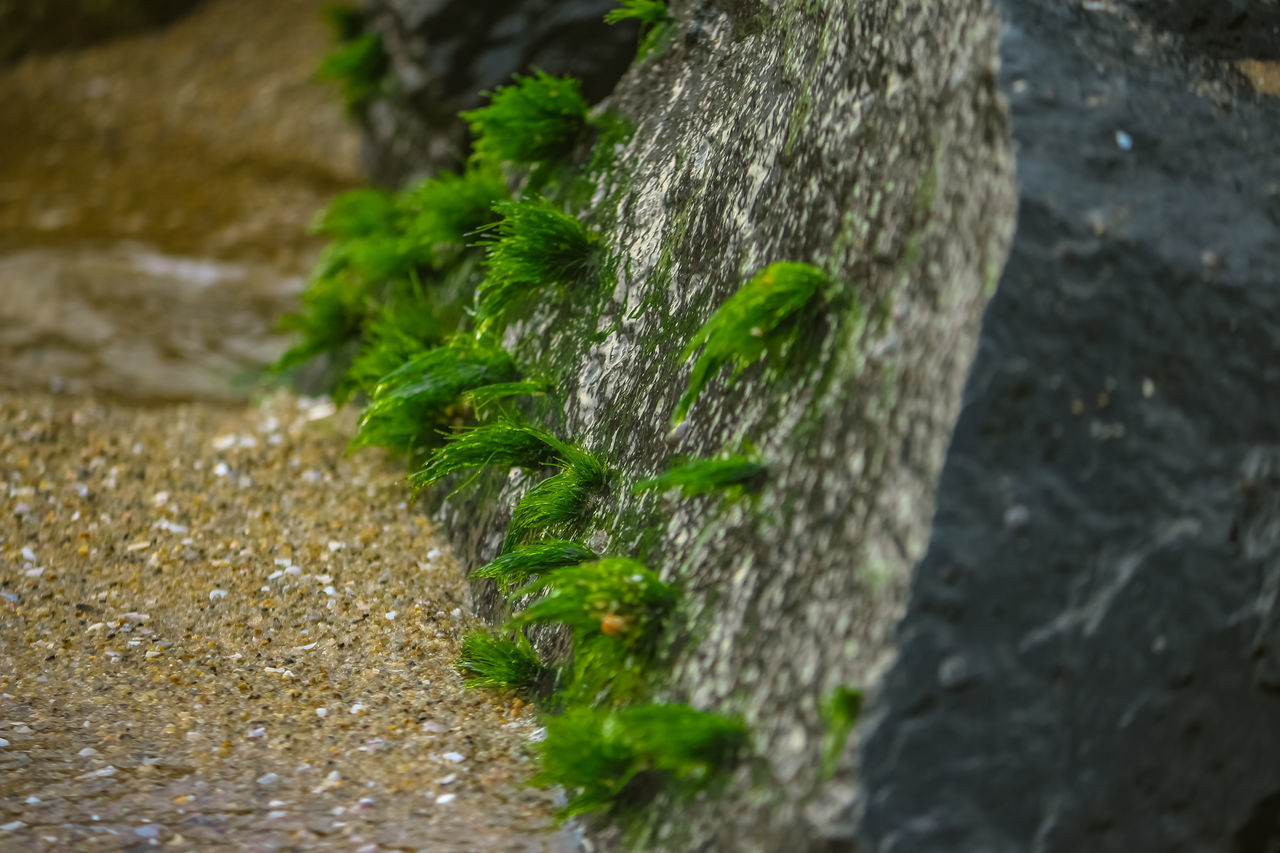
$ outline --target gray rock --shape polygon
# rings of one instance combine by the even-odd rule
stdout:
[[[1002,0],[1001,89],[1011,104],[1020,200],[1017,235],[984,328],[943,476],[929,552],[916,571],[910,606],[898,633],[898,658],[880,689],[860,757],[864,784],[859,851],[1236,851],[1250,853],[1280,849],[1280,634],[1276,606],[1280,573],[1280,415],[1275,388],[1280,352],[1280,102],[1254,94],[1223,58],[1276,56],[1275,2],[1066,3],[1059,0]],[[962,690],[947,689],[937,672],[959,656],[983,675]]]
[[[610,100],[637,128],[585,217],[620,259],[615,287],[548,297],[506,339],[522,363],[538,365],[560,385],[538,419],[604,456],[627,482],[662,471],[681,454],[711,455],[749,438],[770,467],[767,487],[757,500],[726,504],[715,498],[667,501],[621,489],[605,498],[583,540],[606,554],[638,557],[686,590],[689,622],[675,625],[675,637],[698,638],[681,646],[661,696],[747,717],[761,761],[742,766],[722,796],[677,803],[660,800],[647,809],[652,845],[663,850],[705,849],[753,851],[824,849],[839,830],[832,818],[853,793],[854,767],[845,766],[831,785],[820,779],[824,731],[818,708],[836,686],[869,684],[883,666],[904,601],[909,569],[923,554],[936,482],[985,304],[1012,233],[1015,199],[1004,109],[995,93],[997,19],[980,0],[905,6],[891,0],[725,4],[699,1],[673,4],[679,27],[667,51],[631,69]],[[775,377],[753,367],[733,387],[714,381],[679,431],[669,421],[689,373],[680,353],[695,328],[754,271],[782,259],[815,262],[840,280],[873,319],[863,331],[846,314],[832,313],[810,330],[800,362]],[[464,558],[473,565],[494,557],[518,486],[492,477],[477,492],[457,494],[445,511]],[[501,609],[493,597],[481,600],[496,619]]]

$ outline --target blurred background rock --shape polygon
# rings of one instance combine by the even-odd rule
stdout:
[[[182,2],[59,0],[47,3],[0,3],[0,59],[23,58],[0,67],[0,387],[100,392],[143,400],[238,397],[249,391],[230,382],[274,358],[285,345],[274,329],[276,316],[292,308],[319,243],[305,232],[311,218],[335,193],[363,182],[357,130],[347,118],[337,88],[314,79],[315,68],[334,43],[322,16],[323,0],[213,0]]]

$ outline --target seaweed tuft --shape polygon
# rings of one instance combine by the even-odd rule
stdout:
[[[634,494],[652,490],[661,491],[678,487],[686,498],[723,490],[756,491],[761,487],[767,474],[767,468],[758,460],[744,456],[730,456],[721,458],[698,458],[688,460],[655,477],[640,481],[633,489]]]
[[[678,704],[648,704],[615,711],[596,708],[577,708],[546,720],[547,737],[537,748],[542,763],[535,784],[564,786],[571,794],[562,815],[566,817],[599,810],[624,810],[641,806],[661,787],[673,787],[687,796],[704,787],[726,768],[748,744],[747,729],[740,720]]]
[[[532,577],[544,575],[553,570],[596,560],[597,556],[592,550],[575,542],[557,539],[545,541],[509,550],[490,562],[470,573],[473,578],[487,578],[495,580],[505,592],[529,581]]]
[[[576,534],[581,524],[585,522],[591,497],[603,490],[608,481],[608,470],[596,457],[575,447],[572,453],[560,463],[561,471],[544,480],[525,493],[514,508],[505,543],[504,549],[528,543],[534,536],[545,531],[559,531],[566,534]]]
[[[424,488],[451,474],[465,469],[495,466],[507,469],[515,467],[534,469],[562,460],[573,453],[573,449],[544,431],[530,425],[510,420],[502,420],[497,422],[455,432],[432,456],[424,467],[411,477],[410,481],[415,489]]]
[[[335,6],[325,10],[325,15],[339,43],[322,61],[316,71],[317,78],[338,83],[349,112],[355,113],[370,99],[376,95],[385,87],[391,65],[381,37],[375,33],[367,31],[364,16],[359,10]]]
[[[768,353],[781,365],[799,335],[807,331],[824,304],[826,293],[831,290],[832,282],[822,270],[805,263],[779,262],[766,267],[749,280],[711,316],[694,336],[684,353],[686,360],[702,349],[693,365],[687,390],[678,402],[673,415],[673,424],[681,422],[706,385],[726,366],[733,365],[731,381],[750,365]]]
[[[639,562],[628,558],[613,557],[561,568],[521,588],[516,595],[546,594],[510,619],[511,627],[557,623],[566,625],[573,633],[576,649],[585,640],[604,635],[629,647],[645,647],[654,645],[668,614],[673,610],[677,598],[675,590]]]
[[[656,52],[672,21],[666,0],[621,0],[621,6],[607,13],[604,20],[609,24],[616,24],[628,20],[637,20],[640,25],[640,39],[636,59],[641,60]]]
[[[487,94],[491,102],[487,106],[461,113],[473,134],[475,156],[479,159],[528,165],[541,164],[561,159],[570,153],[588,120],[589,103],[582,94],[579,81],[571,77],[556,77],[536,69],[531,76],[514,75],[512,84]]]
[[[409,451],[420,445],[430,434],[448,423],[448,409],[459,404],[462,393],[498,383],[508,383],[520,377],[511,355],[497,345],[460,336],[447,344],[410,355],[406,344],[402,353],[411,357],[384,375],[374,387],[371,400],[362,413],[353,446],[379,446],[401,451]]]
[[[586,283],[594,279],[598,270],[599,237],[586,230],[578,220],[542,199],[526,200],[496,204],[494,209],[502,216],[486,245],[486,275],[477,292],[477,318],[482,329],[499,323],[505,314],[521,297],[546,286]]]
[[[834,772],[836,765],[859,718],[864,700],[864,695],[861,689],[844,686],[839,686],[825,699],[820,708],[820,714],[825,725],[825,732],[823,748],[823,776],[829,778]]]
[[[455,667],[464,676],[466,688],[508,689],[534,695],[545,694],[555,682],[556,674],[554,669],[545,665],[524,635],[518,632],[511,638],[498,637],[484,629],[476,629],[464,637]]]

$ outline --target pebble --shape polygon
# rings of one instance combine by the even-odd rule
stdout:
[[[456,794],[450,793],[438,795],[435,799],[435,803],[443,805],[449,803],[456,799]]]
[[[78,752],[78,755],[82,757],[91,757],[100,754],[98,750],[92,747],[85,747]]]
[[[14,821],[0,825],[0,830],[11,832],[15,832],[25,827],[27,825],[22,821]]]
[[[209,592],[209,600],[219,600],[224,598],[228,595],[228,591],[224,589],[214,589]]]
[[[10,746],[10,742],[7,739],[0,737],[0,747],[6,747]]]
[[[455,763],[459,763],[465,760],[465,756],[456,752],[447,752],[442,755],[442,759]]]
[[[148,839],[153,839],[158,838],[165,828],[161,825],[149,823],[135,828],[134,832],[140,837]]]
[[[279,781],[280,777],[275,773],[271,772],[263,775],[257,778],[256,782],[260,785],[267,786],[272,785]]]

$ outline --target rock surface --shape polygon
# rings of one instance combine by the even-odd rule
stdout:
[[[508,333],[519,363],[559,381],[536,419],[603,456],[625,482],[661,472],[682,454],[711,455],[749,440],[769,467],[768,486],[756,500],[636,498],[625,487],[601,499],[585,542],[602,554],[637,557],[684,589],[689,611],[672,632],[686,641],[661,681],[660,696],[746,717],[760,760],[741,767],[722,797],[652,804],[648,841],[659,849],[818,850],[834,836],[833,805],[851,796],[852,766],[823,786],[821,702],[838,686],[870,682],[881,666],[904,601],[908,570],[922,555],[936,480],[986,299],[1013,229],[1014,195],[1003,108],[995,94],[996,17],[979,1],[905,9],[895,2],[781,3],[752,7],[698,1],[671,4],[678,22],[664,51],[630,70],[609,103],[636,127],[584,216],[618,260],[617,282],[548,298]],[[807,333],[806,353],[779,377],[751,368],[731,389],[716,381],[669,442],[670,417],[689,370],[680,353],[694,330],[746,277],[773,261],[815,262],[837,278],[870,318],[864,328],[850,311],[831,313]],[[518,484],[503,480],[467,499],[455,495],[446,513],[466,561],[474,566],[495,556]]]
[[[373,177],[386,184],[397,185],[410,175],[440,168],[454,168],[469,144],[466,130],[456,113],[485,103],[481,93],[510,82],[512,74],[539,67],[551,74],[572,74],[584,82],[584,92],[593,103],[607,96],[635,54],[636,32],[634,25],[607,26],[602,17],[618,5],[614,0],[374,0],[367,4],[372,28],[381,35],[393,60],[393,94],[373,102],[363,113],[368,137],[365,160]]]
[[[884,683],[861,756],[865,787],[861,851],[1271,851],[1280,846],[1280,634],[1278,630],[1280,417],[1276,394],[1280,353],[1280,101],[1255,93],[1224,59],[1251,59],[1255,69],[1276,58],[1275,3],[1069,3],[1058,0],[1002,0],[1001,88],[1011,106],[1020,199],[1017,237],[988,314],[939,491],[932,543],[915,576],[910,607],[898,634],[898,658]]]

